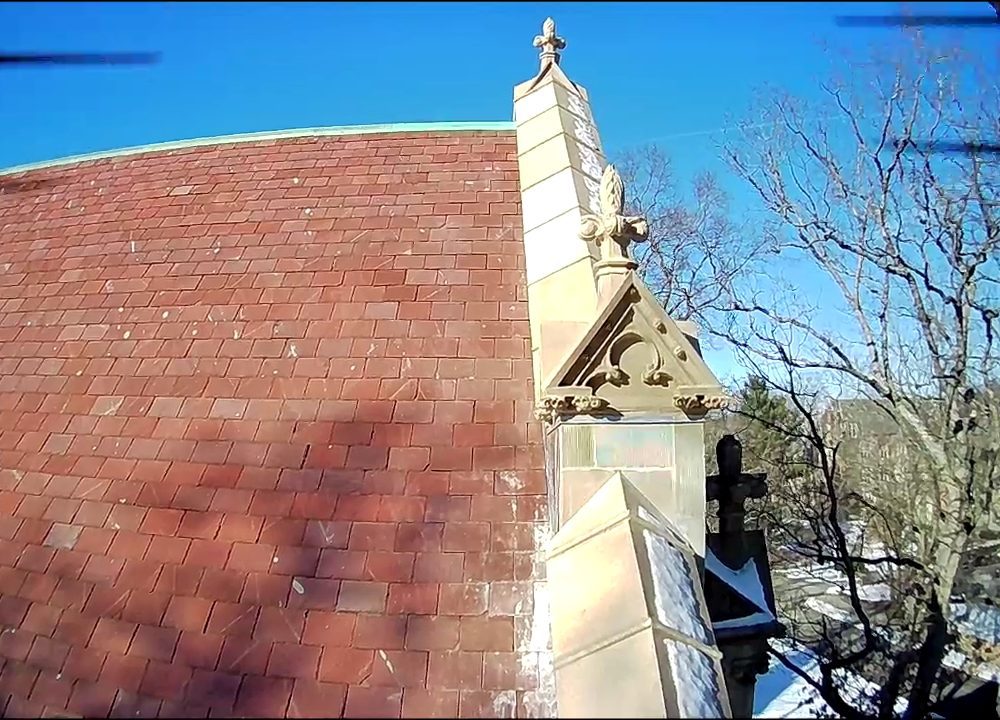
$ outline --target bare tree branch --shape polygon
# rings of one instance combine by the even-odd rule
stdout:
[[[852,65],[845,79],[826,81],[818,103],[805,103],[780,92],[763,99],[764,123],[758,112],[724,148],[725,159],[772,218],[753,246],[773,250],[802,273],[789,292],[734,281],[717,299],[730,304],[707,316],[706,332],[727,342],[743,366],[786,403],[790,413],[773,416],[740,406],[745,433],[765,431],[800,449],[801,454],[768,450],[764,469],[781,476],[777,498],[767,510],[771,543],[794,558],[837,570],[849,621],[836,621],[791,607],[790,633],[819,654],[819,677],[810,683],[837,714],[853,717],[925,717],[943,695],[947,677],[944,658],[958,640],[952,605],[961,563],[984,526],[999,521],[990,505],[998,484],[1000,367],[993,335],[1000,308],[1000,159],[981,148],[997,141],[1000,89],[994,73],[970,82],[970,66],[961,53],[929,47],[917,33],[898,56]],[[877,689],[854,698],[842,692],[843,673],[858,675]],[[936,142],[967,142],[973,150],[964,156],[934,154]],[[874,581],[889,591],[886,599],[875,602],[865,589]],[[847,433],[860,412],[868,428],[857,435]],[[865,533],[873,534],[881,549],[867,548]],[[884,435],[870,434],[878,424],[889,428]]]

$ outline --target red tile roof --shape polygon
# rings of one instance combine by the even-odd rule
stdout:
[[[490,715],[538,687],[539,657],[528,650],[537,522],[546,516],[539,426],[532,419],[531,369],[513,133],[467,132],[304,138],[136,155],[0,177],[0,649],[0,710],[5,714],[355,716]]]

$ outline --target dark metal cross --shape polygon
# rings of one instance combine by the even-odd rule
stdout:
[[[707,500],[718,500],[719,504],[717,515],[720,523],[719,531],[721,535],[743,533],[746,513],[745,504],[747,500],[763,498],[767,492],[766,473],[742,473],[742,445],[733,434],[727,434],[720,439],[716,447],[716,453],[719,469],[718,474],[707,476]]]

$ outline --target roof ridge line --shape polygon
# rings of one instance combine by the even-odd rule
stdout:
[[[96,160],[222,144],[263,141],[298,137],[356,135],[383,133],[454,132],[485,131],[513,131],[516,125],[511,121],[449,122],[388,123],[380,124],[310,127],[236,134],[167,141],[69,156],[4,168],[0,168],[0,176],[9,175]]]

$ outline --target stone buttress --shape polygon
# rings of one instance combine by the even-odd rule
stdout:
[[[546,559],[559,717],[698,717],[730,715],[730,707],[702,587],[705,547],[704,414],[724,402],[722,388],[701,357],[694,328],[669,317],[640,279],[629,245],[647,238],[646,220],[625,215],[623,180],[605,160],[586,90],[568,78],[558,63],[565,44],[549,18],[534,43],[542,52],[538,75],[513,90],[537,416],[545,423],[545,449],[552,535]]]

